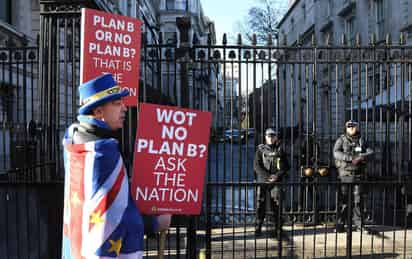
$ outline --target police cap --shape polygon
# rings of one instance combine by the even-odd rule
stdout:
[[[357,122],[353,120],[350,120],[346,122],[345,125],[346,128],[356,127],[358,126],[358,122]]]
[[[276,131],[272,128],[267,128],[265,132],[266,137],[267,136],[271,136],[274,135],[278,137],[279,137],[279,135],[277,131]]]

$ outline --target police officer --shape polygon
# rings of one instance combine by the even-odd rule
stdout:
[[[373,152],[367,145],[361,136],[358,123],[352,120],[350,120],[345,123],[345,133],[340,136],[336,141],[334,146],[333,153],[340,180],[343,184],[340,189],[340,193],[338,214],[336,230],[339,232],[344,232],[344,225],[347,219],[349,192],[350,184],[352,184],[353,197],[352,224],[359,230],[361,230],[362,220],[362,189],[359,182],[365,178],[366,170],[366,164],[369,157]]]
[[[270,185],[270,183],[274,183],[281,182],[290,167],[285,153],[280,146],[280,137],[278,132],[269,127],[265,132],[265,143],[258,146],[255,154],[254,165],[254,170],[255,170],[258,183],[266,183],[266,184],[258,186],[257,191],[256,232],[257,235],[261,234],[261,230],[267,209],[270,209],[273,213],[274,232],[277,237],[278,233],[280,221],[277,220],[279,216],[280,195],[281,187],[276,185]]]

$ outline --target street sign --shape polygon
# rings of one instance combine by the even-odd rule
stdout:
[[[124,98],[125,104],[129,106],[137,106],[138,96],[138,89],[140,62],[141,30],[141,21],[137,19],[129,17],[117,15],[91,9],[83,8],[81,22],[81,50],[80,79],[81,83],[87,81],[105,73],[112,73],[115,79],[121,87],[129,89],[130,95]]]

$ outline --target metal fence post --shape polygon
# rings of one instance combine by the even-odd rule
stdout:
[[[190,53],[191,49],[190,46],[189,31],[191,26],[190,17],[176,17],[176,24],[180,33],[180,45],[176,52],[176,57],[178,58],[178,62],[180,62],[180,98],[178,98],[178,105],[187,108],[191,106],[190,99],[191,95],[189,89],[189,79],[188,75],[189,71],[189,64],[191,61]],[[191,259],[197,257],[196,250],[197,250],[196,233],[196,216],[189,216],[189,221],[187,227],[187,249],[186,258]]]
[[[189,79],[188,75],[189,71],[189,66],[188,66],[191,61],[190,52],[190,46],[189,31],[191,26],[190,17],[176,17],[176,24],[178,28],[180,35],[180,43],[178,49],[177,47],[176,56],[180,64],[180,96],[178,104],[182,107],[190,107],[190,102]]]
[[[347,207],[348,205],[347,220],[347,225],[348,223],[347,230],[347,237],[346,241],[347,245],[346,248],[347,252],[346,254],[347,258],[351,259],[352,257],[352,241],[353,219],[352,221],[353,206],[352,201],[353,203],[353,196],[352,198],[353,192],[353,183],[345,183],[343,184],[348,184],[348,201]]]

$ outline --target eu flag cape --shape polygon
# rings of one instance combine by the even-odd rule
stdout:
[[[65,175],[63,234],[63,241],[62,258],[67,259],[112,258],[121,258],[134,259],[142,257],[144,232],[142,218],[130,195],[126,170],[118,148],[118,141],[112,138],[108,139],[100,139],[82,144],[72,144],[71,136],[73,131],[73,126],[68,129],[63,141],[64,149]]]

